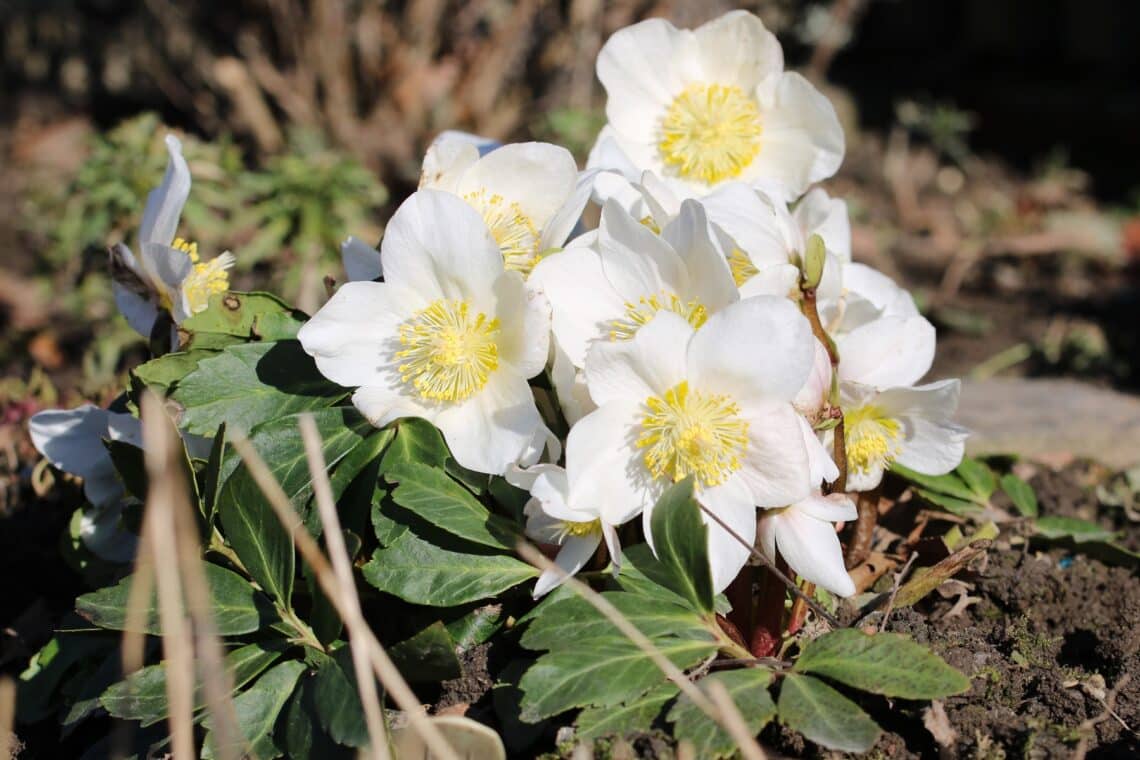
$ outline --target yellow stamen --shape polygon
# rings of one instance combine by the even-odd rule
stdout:
[[[199,256],[198,247],[196,242],[188,241],[178,236],[173,242],[171,247],[187,254],[192,262],[196,264],[199,263]]]
[[[640,219],[639,223],[649,229],[655,234],[661,234],[661,228],[651,214],[646,216]]]
[[[404,349],[397,352],[396,357],[404,361],[398,366],[402,381],[411,385],[425,399],[454,402],[463,401],[482,389],[499,364],[496,337],[500,329],[498,319],[488,319],[484,313],[472,313],[468,301],[440,299],[419,311],[399,327],[399,340]]]
[[[901,426],[897,420],[886,416],[884,410],[874,405],[866,405],[844,413],[845,445],[849,471],[863,473],[887,466],[898,456],[900,449],[898,440]]]
[[[228,253],[224,253],[207,262],[199,262],[196,247],[190,257],[194,263],[193,270],[182,283],[182,288],[190,313],[195,315],[208,308],[210,297],[215,294],[224,293],[229,289],[228,269],[234,265],[234,257]]]
[[[638,330],[650,321],[661,310],[670,311],[681,316],[694,328],[700,328],[706,321],[708,317],[707,309],[695,299],[684,302],[675,294],[662,294],[639,298],[637,303],[625,302],[626,316],[612,322],[609,337],[611,341],[626,340],[632,339]]]
[[[712,185],[739,176],[751,163],[761,150],[761,115],[757,103],[736,86],[691,84],[674,99],[661,121],[658,147],[665,164],[683,178]]]
[[[706,394],[690,390],[687,381],[683,381],[659,397],[650,397],[644,402],[647,412],[642,419],[642,432],[636,442],[638,448],[645,449],[644,461],[652,476],[676,481],[694,474],[697,487],[711,487],[722,483],[741,466],[740,458],[747,445],[748,422],[740,418],[739,406],[727,396]]]
[[[728,257],[730,268],[735,282],[738,287],[742,286],[745,282],[759,272],[758,268],[753,264],[747,253],[734,246]]]
[[[561,523],[560,530],[561,537],[587,537],[601,532],[601,524],[599,519],[593,519],[595,520],[582,522],[576,521],[564,521]]]
[[[533,221],[522,210],[518,202],[509,202],[498,194],[489,195],[485,189],[464,194],[464,199],[480,213],[504,257],[504,266],[528,276],[541,257],[540,246],[541,236]]]

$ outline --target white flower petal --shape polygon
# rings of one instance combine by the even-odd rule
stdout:
[[[543,572],[536,583],[533,593],[533,598],[538,599],[564,582],[565,578],[578,572],[592,557],[601,541],[601,537],[596,534],[582,537],[571,536],[566,539],[561,549],[555,558],[554,563],[562,572],[549,569]]]
[[[390,220],[381,245],[382,266],[388,283],[415,291],[428,302],[440,298],[470,301],[480,311],[487,312],[494,282],[503,270],[502,254],[479,213],[459,197],[450,193],[429,189],[415,192],[400,206]]]
[[[608,124],[602,128],[587,158],[587,169],[618,173],[631,182],[637,181],[641,172],[624,149],[624,142]],[[602,183],[595,183],[592,196],[595,202],[601,205],[610,197],[607,193],[616,187],[604,179]]]
[[[839,198],[831,198],[823,188],[814,188],[801,198],[793,212],[793,217],[807,239],[813,234],[818,234],[823,240],[827,249],[844,261],[851,261],[851,230],[846,201]]]
[[[791,507],[819,520],[833,523],[850,521],[857,519],[857,510],[855,502],[845,494],[828,494],[817,493],[797,503]]]
[[[798,268],[790,264],[778,264],[759,267],[757,273],[744,282],[739,288],[739,292],[742,299],[758,296],[775,296],[783,298],[787,298],[790,293],[798,292],[800,273]]]
[[[659,115],[685,85],[676,65],[682,54],[681,47],[694,48],[695,42],[691,32],[680,31],[667,21],[660,19],[649,19],[620,30],[610,37],[599,52],[596,63],[597,75],[607,93],[606,115],[610,124],[626,137],[647,143],[653,141]]]
[[[885,317],[859,327],[836,340],[840,358],[838,369],[840,379],[878,387],[907,386],[917,382],[929,369],[933,361],[935,346],[935,329],[924,317]]]
[[[381,256],[379,252],[356,237],[350,236],[341,245],[341,257],[348,281],[371,281],[379,279],[382,275]]]
[[[491,374],[483,388],[466,401],[443,406],[436,414],[434,422],[444,437],[457,463],[464,467],[478,472],[501,475],[521,459],[543,424],[529,386],[523,378],[500,368]]]
[[[810,466],[799,416],[788,403],[771,402],[746,408],[742,411],[748,423],[748,442],[738,475],[750,488],[754,504],[760,507],[778,507],[793,503],[807,495],[818,483],[812,484]]]
[[[134,557],[138,542],[138,536],[126,529],[122,522],[123,505],[119,503],[109,503],[104,506],[92,507],[83,511],[79,526],[79,536],[84,545],[97,556],[110,562],[123,563],[128,562]]]
[[[550,301],[552,310],[552,329],[558,342],[574,366],[583,367],[590,342],[608,332],[610,324],[625,313],[624,300],[614,289],[606,277],[599,254],[587,247],[572,247],[543,259],[534,269],[528,281],[532,286],[541,289]]]
[[[819,485],[821,481],[832,482],[838,478],[839,470],[829,451],[824,447],[810,424],[801,416],[797,415],[807,455],[809,468],[809,479],[813,487]]]
[[[71,410],[46,410],[33,415],[29,422],[29,433],[35,448],[56,468],[84,479],[85,496],[93,505],[101,506],[117,502],[126,492],[117,476],[113,463],[103,443],[103,439],[108,437],[108,422],[110,411],[87,404]]]
[[[520,274],[514,271],[506,271],[495,281],[493,290],[496,303],[493,316],[499,320],[500,330],[496,339],[500,360],[510,365],[514,371],[527,379],[541,373],[548,360],[551,323],[551,308],[548,299],[539,289],[529,288]]]
[[[713,240],[707,217],[701,205],[694,200],[687,200],[682,203],[679,215],[662,230],[661,236],[681,258],[689,274],[690,289],[686,295],[692,295],[712,313],[740,299],[739,294],[724,254]]]
[[[783,70],[782,48],[774,35],[765,28],[760,18],[746,11],[740,10],[727,13],[697,28],[694,33],[698,48],[704,81],[726,85],[735,85],[745,92],[752,92],[764,77]]]
[[[598,239],[598,247],[604,273],[616,292],[627,302],[636,303],[640,297],[670,293],[680,295],[690,292],[688,273],[681,259],[667,242],[631,216],[614,201],[608,201],[603,208]]]
[[[131,328],[144,337],[149,338],[159,315],[158,309],[153,301],[135,292],[119,282],[112,281],[112,293],[119,311],[127,321]]]
[[[959,380],[946,380],[918,387],[889,389],[880,394],[878,400],[885,412],[902,423],[902,449],[896,461],[903,465],[923,474],[940,475],[951,471],[961,463],[968,431],[950,421],[957,408],[960,386]]]
[[[842,597],[853,596],[856,590],[854,584],[846,570],[841,546],[832,523],[817,519],[793,507],[781,514],[768,519],[779,519],[776,531],[776,544],[779,552],[795,572],[806,580]]]
[[[804,385],[814,358],[812,332],[808,321],[788,299],[759,296],[738,302],[711,316],[690,342],[688,350],[688,375],[695,387],[730,396],[740,404],[752,399],[791,400]]]
[[[701,491],[697,496],[701,503],[724,522],[735,533],[747,543],[743,544],[718,523],[702,512],[702,518],[708,528],[708,552],[714,590],[719,592],[725,589],[747,563],[756,537],[757,514],[748,489],[738,478],[731,478],[722,485]]]
[[[419,188],[433,188],[454,192],[463,174],[478,161],[481,154],[479,146],[468,133],[447,131],[438,136],[428,149],[423,162],[419,183]]]
[[[728,234],[738,247],[748,255],[755,266],[788,265],[788,231],[775,211],[777,202],[757,192],[753,187],[741,182],[728,182],[719,186],[701,201],[711,222]]]
[[[595,183],[596,176],[601,173],[597,170],[587,170],[579,174],[573,191],[542,230],[540,245],[540,250],[544,251],[561,248],[566,242],[580,222],[584,208],[590,199]]]
[[[870,302],[885,316],[918,316],[919,313],[910,294],[886,275],[861,263],[853,262],[843,267],[843,286],[849,291]]]
[[[576,368],[557,340],[554,340],[554,356],[551,369],[551,380],[563,415],[567,423],[572,425],[597,407],[590,396],[584,372]]]
[[[174,135],[166,135],[165,140],[169,158],[161,184],[148,194],[139,230],[140,248],[144,248],[149,243],[157,243],[164,246],[169,246],[175,238],[180,216],[191,188],[191,178],[189,169],[181,151],[181,142]]]
[[[583,418],[570,430],[566,447],[567,469],[572,503],[583,509],[596,509],[604,522],[616,525],[624,523],[655,502],[662,488],[650,475],[634,444],[639,426],[640,404],[611,401]]]
[[[460,196],[483,191],[489,196],[500,195],[508,202],[516,203],[537,229],[543,230],[561,208],[574,194],[578,177],[577,165],[569,151],[559,146],[538,142],[507,144],[481,158],[465,172],[455,188]]]
[[[670,312],[659,312],[650,322],[639,330],[632,340],[612,342],[595,341],[588,353],[585,369],[587,387],[594,403],[600,406],[611,401],[625,401],[643,403],[649,396],[659,396],[685,379],[685,348],[694,331],[684,318]]]

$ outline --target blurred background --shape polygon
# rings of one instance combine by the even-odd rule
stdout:
[[[337,244],[349,233],[376,242],[391,211],[415,186],[423,150],[441,129],[459,128],[504,140],[540,139],[561,143],[583,159],[604,119],[604,96],[594,76],[595,53],[614,30],[653,15],[692,27],[737,6],[757,12],[784,43],[788,64],[812,78],[835,103],[848,134],[848,159],[827,188],[848,200],[856,256],[906,283],[940,331],[936,374],[981,378],[1003,375],[1062,376],[1130,391],[1139,384],[1136,283],[1140,258],[1140,44],[1140,4],[1133,0],[767,0],[736,4],[712,1],[488,0],[236,0],[186,3],[173,0],[0,0],[0,515],[6,518],[0,550],[8,567],[39,576],[39,584],[6,598],[0,667],[11,668],[35,645],[25,634],[70,604],[75,579],[49,568],[67,510],[25,509],[51,490],[31,472],[38,459],[24,433],[26,417],[43,407],[109,402],[145,349],[115,312],[105,272],[107,244],[134,237],[146,192],[159,180],[166,157],[160,139],[167,128],[182,134],[195,185],[181,230],[209,257],[230,249],[238,259],[232,282],[237,289],[274,289],[310,311],[325,297],[324,276],[340,277]]]

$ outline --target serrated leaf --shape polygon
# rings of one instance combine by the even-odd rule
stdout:
[[[693,482],[691,477],[669,487],[654,507],[651,519],[651,529],[658,558],[668,571],[673,582],[668,586],[697,610],[707,614],[714,610],[714,593],[708,554],[708,531],[701,518],[700,510],[693,497]]]
[[[967,484],[954,472],[938,476],[931,476],[916,472],[897,463],[893,463],[890,467],[891,471],[920,486],[928,491],[952,497],[959,500],[974,503],[977,497]]]
[[[879,738],[880,728],[859,706],[825,683],[811,676],[788,673],[783,677],[777,708],[780,720],[809,740],[829,749],[851,752],[863,752],[871,748]]]
[[[660,562],[646,543],[640,543],[633,546],[623,549],[621,567],[616,582],[621,589],[643,596],[656,598],[668,603],[687,606],[687,601],[670,588],[674,582],[671,571]]]
[[[583,709],[575,721],[578,739],[589,742],[607,735],[625,736],[635,732],[649,732],[665,705],[679,693],[679,689],[671,681],[650,690],[642,695],[616,706],[598,707],[590,707]]]
[[[443,467],[451,455],[440,432],[429,422],[420,418],[403,418],[396,423],[396,438],[386,452],[381,464],[382,473],[405,463],[416,463]]]
[[[542,656],[528,669],[518,685],[523,692],[521,718],[525,721],[532,722],[559,714],[572,708],[590,706],[604,707],[616,705],[637,697],[665,680],[665,676],[654,662],[630,641],[618,634],[609,639],[591,639],[586,647],[571,644]],[[711,641],[672,638],[653,641],[655,645],[669,660],[682,669],[692,667],[716,651],[718,645]]]
[[[210,563],[203,564],[211,595],[211,611],[219,635],[226,636],[246,634],[257,631],[275,619],[271,603],[245,579],[231,571]],[[125,630],[127,603],[133,576],[122,580],[116,585],[80,596],[76,601],[76,612],[97,626],[112,630]],[[157,605],[157,595],[152,592],[143,632],[157,635],[161,633]]]
[[[471,554],[443,549],[407,531],[388,547],[377,550],[372,559],[363,569],[364,578],[376,588],[412,603],[440,607],[448,607],[488,598],[537,576],[538,570],[512,557],[499,554]]]
[[[229,291],[211,296],[208,308],[184,321],[180,327],[191,333],[211,333],[229,335],[246,339],[276,340],[283,336],[293,337],[307,318],[302,312],[294,309],[277,297],[269,293]]]
[[[138,720],[145,727],[166,719],[168,712],[165,665],[160,664],[145,667],[124,680],[110,686],[100,697],[100,704],[112,715],[121,719]],[[246,645],[231,652],[225,657],[225,665],[231,676],[235,690],[239,689],[256,677],[281,657],[284,647],[280,642],[269,646],[254,643]],[[205,706],[205,698],[199,682],[195,689],[195,711]]]
[[[593,606],[577,595],[562,600],[544,609],[541,615],[535,617],[519,641],[524,647],[537,650],[556,650],[570,642],[577,645],[597,639],[605,640],[622,634],[608,619],[597,612]],[[670,636],[710,641],[715,639],[700,616],[687,606],[671,604],[652,597],[645,597],[625,592],[604,592],[603,597],[612,604],[640,631],[651,638]]]
[[[997,486],[994,475],[988,466],[978,460],[966,457],[961,462],[955,471],[967,486],[975,495],[978,501],[987,502]]]
[[[258,485],[243,465],[236,468],[222,486],[217,510],[223,533],[251,575],[280,605],[287,606],[292,592],[295,561],[292,537],[282,526]],[[311,477],[300,434],[296,415],[274,420],[255,429],[248,440],[265,461],[303,519],[308,513],[307,506],[312,493]],[[354,408],[331,408],[312,412],[323,442],[322,451],[329,467],[334,467],[367,437],[379,433]]]
[[[230,756],[255,757],[261,760],[271,760],[282,755],[282,751],[276,742],[274,728],[282,709],[292,693],[298,679],[305,668],[304,664],[295,660],[289,660],[278,664],[259,678],[250,688],[235,698],[234,703],[237,725],[242,736],[233,747],[225,748],[228,752],[220,753],[212,729],[210,716],[205,721],[207,732],[203,746],[202,758],[207,759],[223,754]]]
[[[823,635],[806,644],[794,667],[794,671],[826,677],[867,692],[908,699],[936,699],[967,691],[970,687],[969,679],[932,652],[901,634],[885,633],[870,635],[856,629],[839,629]]]
[[[436,682],[459,677],[462,673],[461,664],[456,654],[457,646],[447,628],[442,621],[437,621],[409,638],[389,647],[389,655],[406,679],[414,683]]]
[[[1033,489],[1026,481],[1011,473],[1001,476],[1000,483],[1002,489],[1012,501],[1019,514],[1025,517],[1036,517],[1039,512],[1037,497]]]
[[[369,737],[352,665],[350,648],[346,645],[342,647],[331,657],[318,652],[311,654],[318,668],[312,684],[314,704],[319,725],[337,742],[352,747],[362,747],[368,744]]]
[[[509,522],[491,512],[468,491],[439,468],[417,463],[403,463],[387,471],[384,476],[388,482],[398,484],[390,496],[396,503],[430,523],[460,538],[485,546],[509,551],[513,550],[519,534]]]
[[[213,350],[194,350],[170,353],[151,360],[133,369],[132,375],[153,391],[164,396],[185,377],[196,369],[200,361],[217,356],[224,346],[220,346]],[[228,344],[236,344],[237,339],[229,337]]]
[[[776,715],[776,706],[769,693],[768,688],[772,673],[762,668],[747,668],[738,670],[714,673],[701,680],[698,685],[707,695],[710,682],[717,682],[724,686],[743,717],[750,733],[755,737]],[[682,694],[668,715],[668,720],[674,724],[674,735],[677,740],[690,740],[700,758],[719,758],[734,755],[738,743],[717,723],[696,706],[686,695]]]
[[[188,432],[211,436],[222,423],[228,423],[231,428],[247,431],[266,421],[303,411],[311,411],[332,406],[348,395],[348,390],[329,381],[320,374],[312,358],[305,353],[299,342],[290,340],[277,342],[262,342],[234,345],[215,356],[201,360],[197,367],[180,381],[170,396],[184,408],[180,423]]]

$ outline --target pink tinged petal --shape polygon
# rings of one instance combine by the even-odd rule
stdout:
[[[816,233],[824,240],[827,250],[833,253],[843,261],[847,262],[851,261],[851,230],[846,201],[831,197],[821,188],[813,188],[799,202],[792,214],[806,239]]]
[[[746,11],[731,11],[699,27],[694,31],[704,81],[737,86],[750,93],[766,75],[783,71],[782,47],[775,36],[765,28],[760,18]]]
[[[600,406],[611,401],[642,403],[651,396],[659,396],[685,379],[685,347],[695,332],[685,319],[670,312],[660,312],[629,341],[595,342],[587,355],[585,372],[586,382],[593,402]]]
[[[649,19],[622,29],[610,37],[599,52],[596,63],[597,75],[607,93],[606,115],[609,122],[617,130],[632,139],[646,144],[654,141],[656,125],[654,116],[664,110],[686,83],[675,68],[683,46],[691,48],[693,44],[691,33],[679,30],[663,19]]]
[[[750,489],[754,505],[761,507],[777,507],[787,505],[807,496],[813,488],[810,465],[799,416],[788,403],[772,402],[743,409],[748,425],[748,443],[742,459],[742,466],[736,473]]]
[[[803,77],[795,73],[783,73],[761,83],[757,90],[764,122],[761,150],[746,172],[748,180],[765,179],[775,181],[785,188],[788,195],[793,198],[801,194],[812,184],[832,176],[841,164],[845,149],[845,137],[834,108],[828,99]]]
[[[690,342],[688,352],[688,375],[694,386],[708,392],[726,394],[742,405],[754,400],[790,401],[804,385],[814,359],[813,341],[810,324],[788,299],[765,296],[759,296],[738,302],[711,316]]]
[[[552,329],[558,343],[562,347],[573,366],[580,367],[584,365],[589,344],[594,340],[607,334],[614,320],[621,318],[625,312],[624,301],[606,278],[599,255],[588,247],[573,247],[547,257],[536,266],[528,281],[531,286],[540,289],[550,301],[552,312]]]
[[[654,504],[664,485],[656,482],[649,473],[635,444],[640,427],[641,405],[627,402],[611,402],[582,418],[571,430],[567,439],[566,456],[571,502],[583,510],[596,510],[604,522],[615,525],[622,524]]]
[[[165,142],[169,156],[163,179],[160,185],[152,190],[148,195],[139,230],[140,247],[144,247],[149,243],[156,243],[168,247],[174,240],[181,213],[190,192],[191,182],[190,171],[181,151],[181,142],[174,135],[166,135]]]
[[[909,317],[884,317],[864,325],[838,338],[836,342],[841,360],[838,367],[841,380],[856,382],[881,388],[912,385],[924,376],[933,362],[935,346],[935,330],[932,324],[921,316]]]
[[[537,375],[545,368],[549,354],[549,345],[551,326],[551,305],[540,288],[529,287],[518,272],[509,271],[503,273],[494,283],[493,291],[495,306],[492,317],[499,319],[499,331],[496,341],[500,361],[510,365],[515,372],[527,378]]]
[[[325,377],[344,387],[367,386],[389,387],[394,390],[403,386],[398,374],[399,326],[419,309],[427,305],[417,293],[388,283],[350,282],[340,287],[333,296],[299,331],[298,338],[306,352],[314,357],[317,367]]]
[[[494,282],[503,271],[502,254],[479,213],[459,197],[450,193],[428,189],[415,192],[399,207],[389,222],[381,247],[382,266],[388,283],[417,292],[428,302],[440,298],[471,301],[479,311],[486,311]]]
[[[702,511],[702,518],[708,528],[708,552],[714,590],[719,592],[726,588],[747,563],[756,537],[757,515],[748,487],[738,478],[730,478],[724,484],[698,492],[698,500],[731,529],[731,533]],[[732,532],[744,540],[744,544],[734,536]]]
[[[483,389],[464,402],[442,405],[434,419],[457,463],[476,472],[500,475],[519,462],[524,455],[543,423],[536,407],[530,387],[523,378],[501,369],[491,374]]]
[[[690,290],[690,279],[681,259],[669,244],[647,227],[634,219],[614,201],[608,201],[603,208],[599,229],[598,246],[604,274],[624,302],[637,303],[641,297],[656,296],[662,293],[679,295],[684,301]]]
[[[853,596],[856,590],[853,582],[845,569],[842,549],[833,524],[816,518],[793,507],[772,518],[779,521],[776,530],[776,543],[779,553],[799,576],[842,597]]]
[[[349,236],[341,245],[341,253],[342,261],[348,281],[371,281],[379,279],[382,275],[381,257],[379,252],[356,237]]]
[[[548,569],[543,572],[536,583],[533,593],[533,598],[538,599],[565,581],[566,577],[576,574],[592,557],[601,541],[601,537],[596,534],[581,537],[575,536],[567,537],[555,559],[554,563],[561,572],[553,569]]]
[[[694,297],[711,313],[739,300],[739,295],[724,253],[714,240],[704,209],[697,201],[687,200],[682,203],[679,215],[662,230],[661,236],[681,258],[687,271],[690,284],[689,291],[684,295]]]

